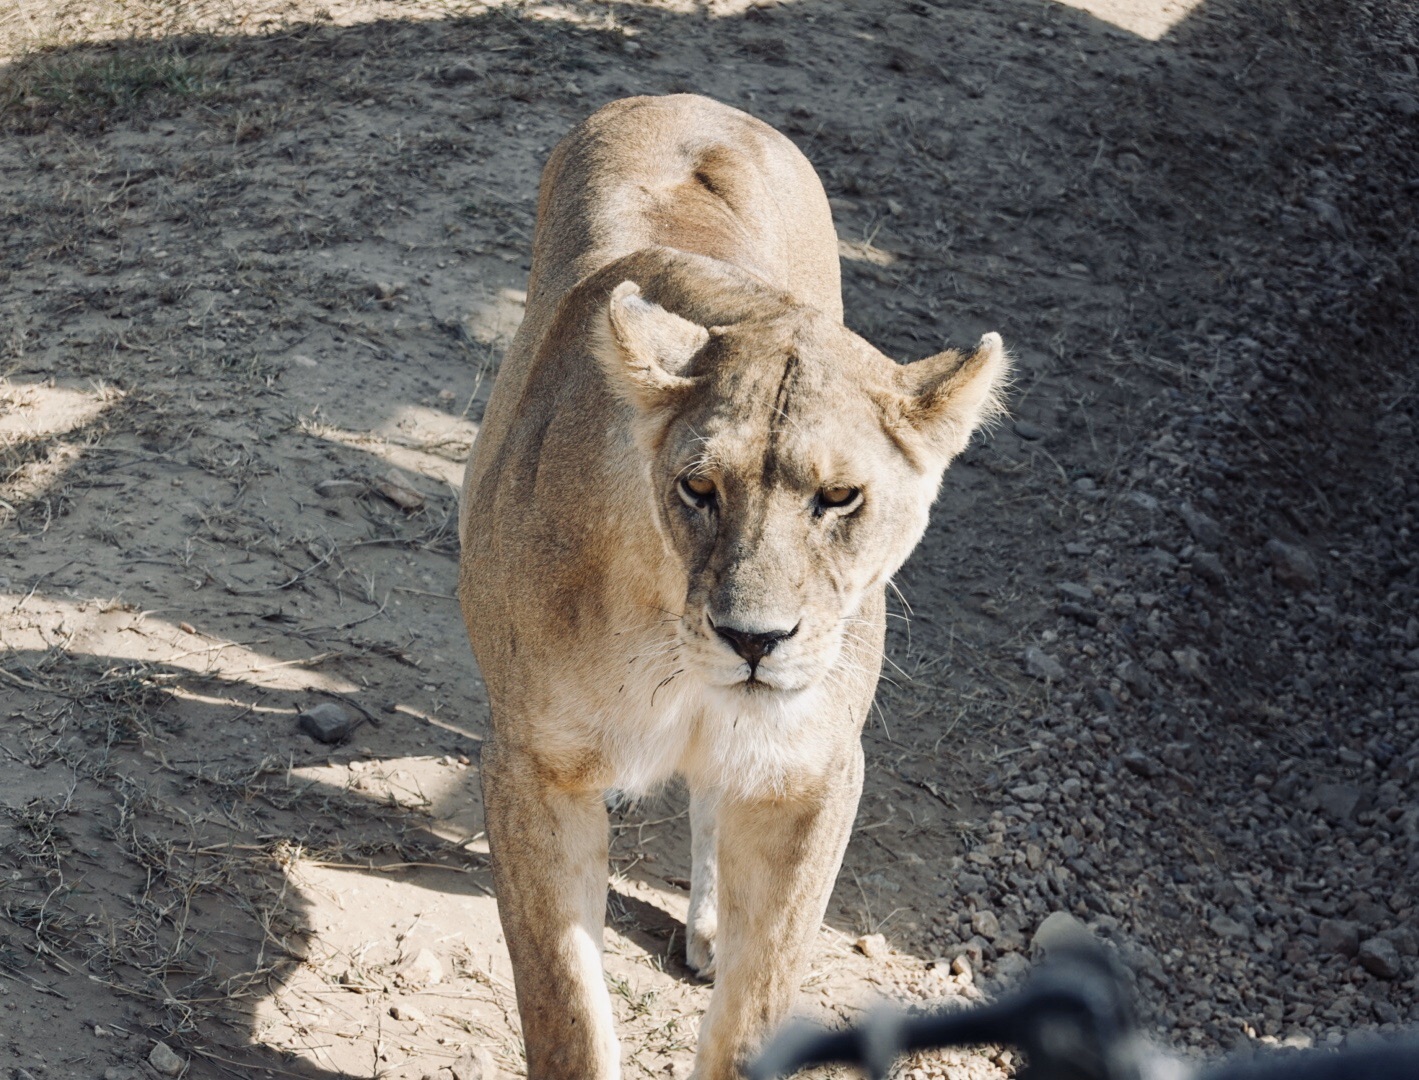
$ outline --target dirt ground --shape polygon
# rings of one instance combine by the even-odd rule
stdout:
[[[899,578],[862,809],[802,1000],[807,1015],[848,1019],[875,998],[973,1000],[1022,975],[1042,918],[1066,910],[1095,928],[1134,973],[1148,1031],[1182,1053],[1338,1044],[1419,1021],[1419,481],[1415,418],[1419,344],[1419,7],[1407,0],[856,0],[495,3],[20,0],[0,16],[0,1062],[14,1078],[163,1076],[443,1077],[522,1068],[517,1025],[481,830],[476,762],[488,711],[455,604],[455,491],[501,351],[520,318],[539,167],[559,135],[605,100],[692,89],[750,110],[795,138],[824,177],[840,234],[849,326],[907,360],[999,330],[1019,361],[1012,416],[953,466],[927,538]],[[606,962],[630,1075],[686,1075],[707,991],[682,964],[689,831],[681,792],[615,811]],[[908,1061],[907,1076],[1006,1076],[1014,1058],[990,1050]],[[297,715],[320,704],[359,725],[348,742],[327,747],[299,730]]]

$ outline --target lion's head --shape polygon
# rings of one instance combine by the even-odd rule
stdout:
[[[794,692],[815,684],[838,662],[845,641],[858,631],[861,600],[895,573],[922,536],[945,469],[981,422],[997,411],[1008,364],[999,335],[987,334],[970,355],[949,351],[901,366],[822,313],[774,292],[747,319],[725,327],[702,327],[645,299],[634,282],[616,286],[607,305],[597,354],[613,385],[637,410],[636,444],[644,457],[662,537],[685,573],[686,594],[677,615],[681,663],[713,685],[748,693]]]

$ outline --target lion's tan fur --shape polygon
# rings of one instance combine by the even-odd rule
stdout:
[[[1006,364],[993,334],[969,357],[951,352],[899,367],[842,326],[837,244],[825,195],[810,165],[789,141],[752,117],[702,98],[686,95],[618,101],[594,115],[556,147],[544,173],[526,318],[501,369],[464,482],[460,598],[492,707],[493,733],[483,755],[484,796],[501,914],[515,972],[531,1077],[616,1077],[619,1056],[598,963],[606,892],[606,790],[648,791],[676,773],[690,786],[695,837],[688,959],[717,983],[700,1039],[697,1076],[731,1078],[790,1005],[841,860],[862,782],[860,731],[875,689],[884,638],[884,586],[920,537],[943,470],[993,404]],[[728,644],[731,632],[775,642],[760,658]],[[680,483],[689,475],[713,484],[714,499],[700,504]],[[862,492],[850,509],[826,506],[821,491]]]

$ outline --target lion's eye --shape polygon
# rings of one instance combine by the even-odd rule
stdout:
[[[861,489],[847,486],[833,486],[822,489],[818,494],[817,499],[820,507],[830,509],[839,509],[851,506],[859,501],[861,497]]]
[[[683,477],[679,480],[679,488],[682,498],[688,503],[698,508],[703,508],[715,497],[716,487],[712,480],[704,476],[692,475]]]

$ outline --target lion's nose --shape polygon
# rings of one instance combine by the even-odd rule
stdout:
[[[775,631],[757,632],[744,630],[729,626],[715,624],[711,619],[711,624],[718,635],[726,641],[738,655],[747,661],[752,672],[764,657],[768,656],[780,642],[793,636],[799,630],[797,625],[786,631]]]

